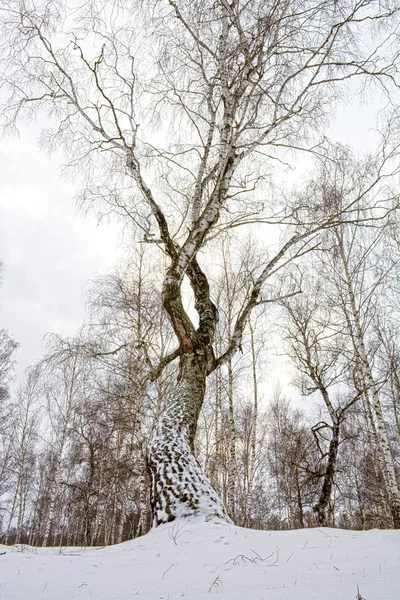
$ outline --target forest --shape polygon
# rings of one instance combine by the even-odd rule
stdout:
[[[76,185],[79,210],[118,221],[124,229],[124,254],[113,270],[95,277],[88,287],[85,320],[70,338],[47,332],[44,353],[16,386],[12,381],[18,345],[6,328],[0,329],[0,543],[39,546],[105,546],[144,535],[152,526],[195,514],[218,517],[246,528],[280,530],[330,526],[347,529],[400,528],[400,266],[399,9],[394,2],[305,0],[107,1],[5,1],[0,11],[1,119],[7,135],[36,118],[43,129],[40,144],[45,151],[64,153],[63,171]],[[374,150],[363,153],[330,139],[327,124],[341,100],[368,95],[374,89],[377,120],[364,126],[373,129]]]

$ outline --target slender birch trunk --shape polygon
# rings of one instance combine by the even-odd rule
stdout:
[[[252,363],[253,396],[253,407],[251,423],[250,442],[249,471],[245,503],[245,526],[250,527],[250,512],[253,494],[256,462],[257,427],[258,417],[258,392],[257,369],[257,364],[254,340],[254,330],[251,320],[249,323]]]
[[[364,385],[363,396],[364,411],[363,412],[366,423],[367,437],[369,444],[371,454],[371,458],[374,466],[374,469],[376,476],[380,470],[382,476],[386,491],[389,487],[388,479],[385,461],[381,446],[373,412],[372,409],[370,399],[367,391]],[[382,506],[386,506],[387,503],[380,489],[380,495],[383,500]]]
[[[52,524],[53,522],[56,496],[59,484],[59,480],[61,468],[62,449],[57,457],[56,465],[53,476],[53,479],[50,490],[50,496],[49,507],[46,521],[45,526],[44,539],[43,537],[42,547],[46,547],[48,543]]]
[[[116,543],[118,544],[122,543],[124,526],[125,524],[125,515],[126,513],[127,495],[125,487],[120,494],[120,517],[117,529],[116,530]]]
[[[149,522],[148,489],[148,478],[146,456],[141,447],[140,451],[139,464],[139,475],[138,479],[139,495],[139,519],[135,533],[135,538],[144,535],[147,531],[149,526]]]
[[[395,365],[391,368],[393,369],[391,373],[392,387],[393,406],[396,425],[397,433],[400,437],[400,377]]]
[[[32,523],[29,536],[28,543],[29,545],[33,546],[34,544],[36,534],[37,530],[37,523],[38,503],[39,493],[37,493],[36,499],[34,502],[34,507],[32,517]]]
[[[16,508],[17,502],[18,493],[20,482],[20,477],[18,476],[17,484],[15,490],[12,504],[9,516],[8,524],[6,528],[4,542],[5,546],[6,545],[8,544],[11,526],[14,516]]]
[[[354,472],[355,487],[360,515],[361,526],[361,530],[365,528],[365,524],[364,505],[361,490],[357,472],[357,469],[355,469]]]
[[[228,416],[229,436],[228,459],[227,492],[227,509],[229,514],[233,521],[235,520],[235,498],[237,473],[236,464],[236,431],[234,410],[233,389],[233,376],[232,361],[228,360],[227,364],[228,370]]]
[[[304,528],[304,512],[301,491],[299,477],[299,470],[296,466],[295,471],[295,480],[296,496],[298,511],[298,523],[300,528]]]
[[[16,535],[16,539],[15,543],[21,543],[22,537],[23,522],[25,516],[26,506],[27,494],[26,483],[23,482],[20,488],[20,497],[18,513],[18,517]]]
[[[220,378],[220,371],[218,370],[215,375],[215,388],[214,411],[214,454],[213,459],[211,463],[210,476],[210,481],[214,488],[218,488],[219,478],[220,445],[220,431],[219,422],[221,410]]]
[[[342,237],[336,232],[340,257],[344,268],[344,272],[349,301],[352,329],[352,338],[355,354],[358,360],[358,366],[365,385],[366,390],[372,401],[376,420],[378,437],[384,465],[384,469],[386,474],[387,488],[393,523],[396,528],[400,528],[400,492],[396,477],[394,462],[390,446],[385,422],[383,416],[379,392],[372,373],[372,369],[367,355],[359,312],[356,305],[354,288],[349,268],[348,260],[346,256]]]

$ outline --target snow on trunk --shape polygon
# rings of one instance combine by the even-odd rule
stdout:
[[[152,500],[154,516],[154,525],[170,522],[179,517],[202,516],[207,520],[217,517],[229,521],[224,507],[193,454],[193,447],[198,417],[204,398],[206,374],[206,363],[204,357],[194,354],[181,357],[180,374],[171,402],[159,419],[152,436],[149,447],[148,456],[149,467],[152,475]]]

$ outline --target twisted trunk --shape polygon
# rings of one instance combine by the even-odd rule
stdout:
[[[155,525],[173,521],[176,517],[202,516],[207,520],[216,517],[228,520],[222,504],[193,454],[193,447],[199,413],[203,403],[206,383],[207,363],[205,352],[199,352],[182,355],[180,363],[180,375],[171,402],[159,419],[150,442],[148,454],[148,462],[152,477],[152,505]]]

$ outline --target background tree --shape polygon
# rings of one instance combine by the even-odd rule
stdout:
[[[292,303],[286,302],[285,305],[289,321],[286,334],[290,354],[297,366],[302,393],[306,395],[318,392],[321,396],[330,420],[327,424],[325,417],[311,428],[318,448],[321,454],[321,460],[327,464],[313,475],[321,477],[322,483],[319,499],[314,508],[319,526],[328,526],[328,510],[333,490],[342,426],[347,412],[361,396],[356,390],[352,393],[343,391],[349,365],[344,362],[340,352],[341,340],[327,319],[329,312],[324,304],[323,294],[317,287],[313,290],[306,292],[306,297]],[[325,450],[327,429],[330,436],[327,449]]]
[[[268,433],[267,442],[272,494],[272,510],[269,516],[271,527],[280,529],[301,528],[307,526],[311,521],[312,506],[315,501],[315,478],[313,473],[316,469],[317,457],[314,448],[311,432],[303,412],[297,409],[293,409],[278,387],[275,391],[268,413]]]
[[[24,527],[26,514],[29,503],[30,484],[34,476],[36,459],[34,450],[38,432],[39,421],[38,416],[39,407],[38,400],[38,373],[32,369],[26,376],[24,383],[18,391],[16,400],[12,407],[12,428],[9,440],[11,453],[11,459],[10,476],[14,483],[7,510],[7,520],[5,526],[4,542],[18,543],[22,541],[24,533]]]
[[[8,488],[10,471],[12,468],[12,456],[10,438],[13,429],[12,422],[12,414],[13,410],[9,400],[9,383],[14,364],[15,353],[18,345],[5,329],[0,328],[0,496],[2,496]],[[3,263],[0,260],[0,285],[3,267]],[[0,511],[0,524],[5,516],[3,511]]]
[[[15,353],[18,345],[13,338],[9,335],[5,329],[0,328],[0,414],[3,409],[4,403],[8,395],[8,384],[12,371]],[[2,261],[0,259],[0,285],[1,282],[3,267]]]

